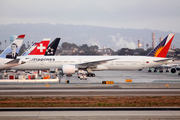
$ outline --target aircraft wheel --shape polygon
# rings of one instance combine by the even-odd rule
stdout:
[[[95,77],[95,74],[90,75],[93,77]]]
[[[87,73],[86,76],[89,77],[89,73]]]
[[[177,74],[180,75],[180,73]]]
[[[161,73],[164,71],[162,70],[158,71]]]
[[[169,72],[169,70],[166,70],[166,72]]]
[[[148,72],[152,72],[149,68]]]
[[[157,72],[156,68],[154,71],[155,72]]]

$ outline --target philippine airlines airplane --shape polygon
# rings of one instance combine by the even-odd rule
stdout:
[[[92,71],[111,70],[133,70],[146,68],[153,67],[167,63],[171,62],[174,60],[171,58],[165,58],[167,54],[169,48],[174,37],[174,34],[169,34],[161,43],[146,56],[29,56],[21,57],[21,60],[32,59],[28,61],[25,64],[14,67],[12,67],[12,69],[25,70],[47,70],[51,68],[57,68],[63,72],[65,74],[73,74],[79,70],[84,70],[88,72],[88,76],[95,76],[95,74],[91,73]]]
[[[25,63],[25,62],[20,61],[20,59],[16,59],[17,56],[21,47],[23,40],[25,36],[26,35],[19,35],[5,50],[1,53],[0,58],[0,62],[1,60],[0,65],[0,69],[4,69],[15,66]]]

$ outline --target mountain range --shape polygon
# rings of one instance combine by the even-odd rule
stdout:
[[[138,40],[140,40],[141,45],[142,43],[142,48],[146,49],[148,43],[148,47],[152,47],[152,32],[156,33],[155,34],[155,42],[156,46],[159,42],[159,37],[165,38],[169,33],[173,33],[175,32],[169,31],[164,31],[145,29],[134,29],[116,28],[112,28],[96,26],[82,25],[77,25],[67,24],[69,25],[61,24],[54,24],[42,23],[32,24],[29,23],[25,24],[16,24],[0,25],[0,37],[1,45],[0,49],[4,49],[9,43],[10,45],[10,40],[9,40],[11,35],[15,35],[26,34],[25,38],[23,42],[26,46],[28,41],[31,45],[32,42],[40,42],[42,39],[47,38],[51,38],[51,41],[55,39],[56,37],[60,37],[61,39],[59,46],[64,42],[74,43],[78,45],[86,44],[90,46],[91,45],[96,45],[100,47],[98,48],[103,48],[103,46],[107,48],[111,48],[116,51],[117,50],[123,48],[127,48],[134,49],[138,47]],[[180,48],[180,33],[175,33],[175,36],[173,41],[171,45],[177,47],[175,48]],[[6,44],[5,45],[5,40],[7,40]]]

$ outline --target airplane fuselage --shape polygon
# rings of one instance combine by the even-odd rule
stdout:
[[[167,63],[172,62],[172,60],[159,62],[155,62],[155,61],[160,60],[164,60],[165,58],[156,57],[138,56],[39,56],[33,55],[35,56],[29,56],[17,57],[19,58],[23,61],[24,60],[31,59],[24,64],[17,66],[11,68],[11,69],[26,70],[48,70],[51,68],[57,68],[61,70],[63,65],[75,65],[88,62],[95,61],[99,61],[107,59],[113,59],[115,60],[108,61],[100,64],[96,66],[88,66],[93,70],[134,70],[146,68],[150,67],[154,67],[159,65]],[[83,67],[84,66],[80,67],[83,68]]]

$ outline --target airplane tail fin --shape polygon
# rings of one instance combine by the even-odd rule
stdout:
[[[25,56],[29,54],[37,45],[36,44],[38,43],[33,43],[31,46],[26,49],[26,51],[20,56]]]
[[[57,47],[61,38],[57,38],[47,47],[46,51],[45,56],[51,56],[55,55],[55,53],[57,49]]]
[[[11,58],[6,56],[10,56],[12,53],[12,47],[14,46],[13,50],[14,49],[16,53],[20,53],[19,52],[20,49],[25,36],[26,35],[19,35],[6,49],[1,53],[0,57],[3,58]]]
[[[165,39],[159,43],[147,56],[157,57],[161,57],[165,58],[167,54],[172,41],[174,37],[174,34],[170,34],[165,37],[167,38],[163,38]]]
[[[44,39],[39,43],[35,43],[30,49],[29,47],[29,52],[31,52],[27,55],[44,55],[46,51],[48,45],[50,41],[50,39]],[[27,54],[26,52],[25,54]],[[34,48],[34,46],[35,46],[35,47]],[[24,57],[24,54],[23,55]]]

